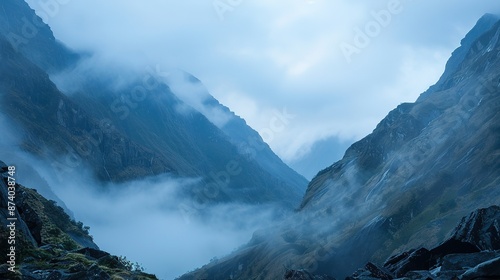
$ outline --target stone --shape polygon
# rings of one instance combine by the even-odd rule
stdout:
[[[500,256],[500,252],[487,251],[487,252],[474,253],[470,254],[451,254],[443,257],[442,266],[442,270],[461,270],[471,268],[476,266],[482,263]]]
[[[104,257],[110,256],[110,254],[106,252],[99,250],[91,248],[83,248],[73,252],[78,253],[84,255],[88,258],[90,258],[94,260],[96,260],[100,259]]]
[[[475,267],[468,270],[461,276],[461,280],[483,279],[500,279],[500,257],[493,259],[480,264]]]
[[[394,258],[389,259],[383,266],[390,271],[397,277],[403,277],[408,272],[414,270],[429,270],[435,263],[432,258],[432,255],[430,251],[424,248],[420,248],[420,249],[403,253]]]
[[[287,270],[285,273],[283,280],[335,280],[335,278],[325,275],[314,275],[311,273],[305,270]]]
[[[460,223],[454,231],[452,238],[458,240],[472,244],[476,246],[481,250],[500,250],[500,206],[492,206],[488,208],[480,209],[472,213],[468,217],[464,217]]]

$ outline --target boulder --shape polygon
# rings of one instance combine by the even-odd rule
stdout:
[[[435,263],[432,257],[432,253],[428,250],[424,248],[419,249],[401,254],[394,258],[389,259],[384,265],[384,267],[394,274],[396,277],[400,277],[404,276],[407,272],[411,271],[420,270],[429,270]]]
[[[468,269],[476,266],[482,263],[500,256],[500,252],[486,251],[488,252],[484,252],[469,254],[451,254],[443,257],[441,270],[459,270]]]
[[[478,210],[463,218],[460,223],[455,229],[452,238],[458,240],[472,244],[476,246],[481,250],[500,250],[500,206],[491,206],[491,207]]]
[[[484,279],[500,279],[500,257],[493,259],[480,264],[475,267],[468,270],[461,276],[461,280]]]

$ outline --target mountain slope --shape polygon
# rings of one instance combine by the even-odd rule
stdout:
[[[42,19],[35,15],[34,11],[29,8],[28,4],[23,1],[15,0],[3,0],[0,4],[0,34],[4,35],[6,40],[11,44],[13,48],[38,66],[50,73],[53,73],[75,64],[80,56],[72,52],[59,42],[55,38],[49,26],[43,23]]]
[[[0,227],[0,234],[2,241],[0,249],[7,254],[2,254],[0,269],[0,279],[118,279],[158,279],[154,276],[138,271],[133,271],[131,263],[124,259],[99,250],[92,237],[88,233],[88,228],[84,227],[82,223],[73,220],[53,201],[47,200],[36,191],[15,183],[16,173],[15,166],[8,167],[4,162],[0,160],[0,222],[10,227]]]
[[[156,74],[133,74],[125,87],[117,88],[110,86],[110,81],[115,79],[121,73],[110,73],[106,76],[99,76],[98,71],[90,70],[82,81],[68,80],[64,82],[78,86],[76,94],[63,93],[51,80],[77,70],[76,62],[86,59],[81,55],[73,53],[56,41],[49,27],[42,22],[23,0],[10,0],[0,3],[0,22],[5,23],[0,30],[1,56],[0,77],[1,111],[11,122],[21,128],[18,132],[24,140],[20,147],[42,159],[51,161],[55,173],[68,177],[74,172],[79,173],[81,169],[91,169],[95,177],[103,181],[124,181],[167,173],[177,176],[200,179],[185,193],[200,203],[234,202],[255,203],[277,203],[290,209],[296,207],[308,181],[285,165],[263,142],[256,132],[234,117],[238,131],[252,135],[262,148],[256,158],[250,157],[240,150],[231,133],[224,132],[197,110],[188,106],[174,94],[164,80]],[[13,40],[13,34],[22,34],[31,23],[37,23],[35,32],[21,44]],[[221,108],[227,110],[214,99]]]
[[[454,51],[453,61],[463,57],[461,62],[448,64],[447,75],[440,83],[447,86],[437,87],[414,103],[401,104],[382,120],[371,134],[351,146],[341,160],[318,174],[309,184],[298,214],[282,224],[281,228],[256,233],[248,245],[227,257],[180,278],[185,279],[213,278],[254,279],[280,279],[287,269],[305,269],[314,273],[345,277],[368,261],[382,262],[392,254],[421,246],[431,248],[446,238],[460,218],[478,208],[500,204],[500,88],[500,23],[497,17],[494,25],[482,23],[492,18],[488,14],[473,31],[475,40],[468,43],[466,56]]]

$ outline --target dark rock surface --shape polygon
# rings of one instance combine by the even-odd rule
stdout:
[[[336,280],[333,277],[325,275],[314,275],[304,270],[288,270],[285,274],[283,279],[286,280]]]
[[[500,221],[500,207],[494,206],[478,210],[463,218],[452,234],[451,238],[435,248],[428,250],[424,248],[407,252],[391,257],[384,264],[382,269],[373,264],[369,263],[364,268],[359,270],[350,277],[351,280],[380,279],[388,280],[397,278],[408,279],[451,279],[459,277],[455,279],[500,279],[500,251],[491,241],[500,238],[499,232],[491,229],[491,225],[497,225]],[[471,242],[478,244],[483,244],[482,251]]]
[[[472,244],[481,250],[500,250],[500,207],[496,206],[479,210],[471,214],[467,217],[464,217],[459,225],[455,230],[452,239],[458,240]]]

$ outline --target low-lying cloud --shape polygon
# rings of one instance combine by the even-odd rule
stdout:
[[[129,261],[141,263],[147,272],[156,274],[160,279],[172,279],[205,264],[215,257],[222,257],[249,241],[254,231],[262,226],[268,226],[275,217],[276,211],[270,206],[261,205],[256,206],[237,204],[197,205],[183,194],[184,189],[197,182],[197,179],[186,179],[172,178],[167,175],[119,184],[103,184],[90,179],[90,172],[83,172],[83,176],[79,178],[72,174],[71,179],[48,180],[56,193],[74,213],[75,218],[90,227],[90,232],[101,249],[116,255],[126,256]],[[50,177],[51,171],[43,171],[39,172]]]
[[[48,20],[57,37],[72,48],[96,53],[116,65],[127,65],[133,68],[159,64],[189,72],[201,80],[211,94],[243,118],[259,132],[267,126],[274,110],[285,107],[297,117],[287,130],[276,136],[270,145],[286,162],[295,162],[301,159],[315,142],[334,137],[344,141],[352,141],[368,134],[389,111],[400,103],[414,101],[418,95],[438,80],[451,53],[483,13],[500,13],[497,0],[478,1],[419,1],[397,0],[355,1],[342,0],[250,1],[166,1],[154,0],[145,2],[103,1],[90,0],[86,1],[52,1],[62,3]],[[357,29],[364,30],[374,28],[369,34],[369,42],[353,55],[348,63],[340,47],[344,43],[354,44]],[[395,3],[399,6],[388,20],[377,26],[374,16]],[[28,0],[29,4],[40,14],[44,13],[43,1]]]
[[[90,227],[90,233],[100,248],[114,255],[124,256],[131,261],[141,263],[147,272],[156,274],[160,279],[172,279],[207,263],[212,259],[226,255],[249,241],[256,230],[268,226],[281,219],[287,214],[273,205],[251,205],[235,203],[229,203],[213,205],[201,204],[195,199],[186,195],[189,189],[200,183],[200,178],[174,178],[167,174],[123,183],[103,183],[95,180],[91,168],[83,161],[75,168],[70,168],[64,172],[57,172],[53,163],[65,161],[59,158],[50,158],[50,152],[43,153],[47,158],[39,158],[27,153],[20,148],[23,138],[9,118],[0,113],[0,127],[4,135],[0,140],[0,159],[17,167],[18,182],[30,188],[34,188],[47,198],[57,201],[75,219]]]

